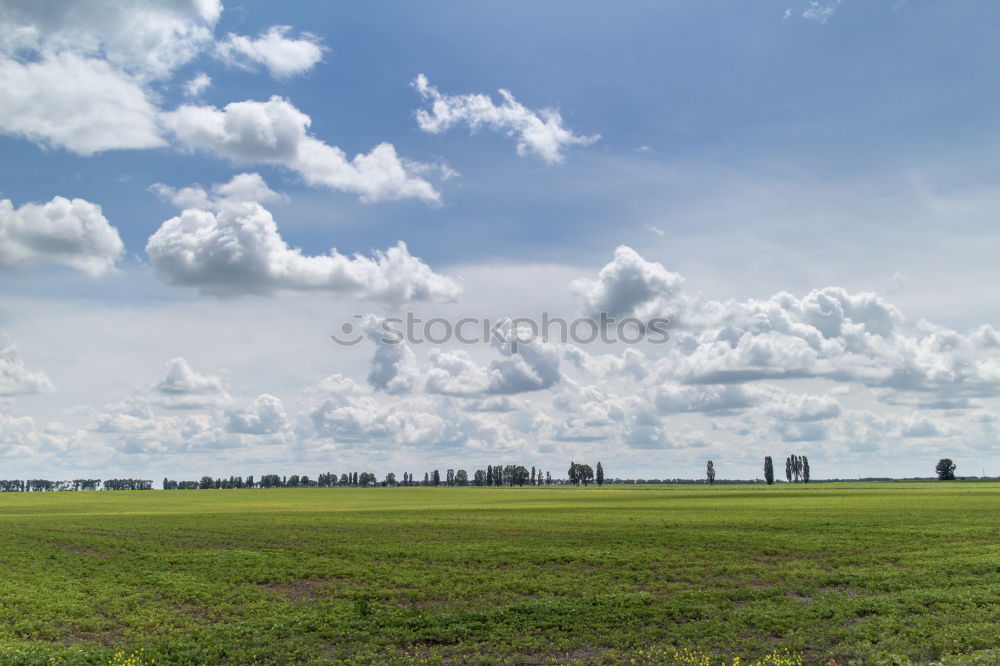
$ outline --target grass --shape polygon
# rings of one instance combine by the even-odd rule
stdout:
[[[1000,579],[1000,484],[955,482],[699,487],[685,486],[519,489],[442,488],[332,489],[0,494],[0,664],[493,663],[724,663],[811,664],[1000,663]]]

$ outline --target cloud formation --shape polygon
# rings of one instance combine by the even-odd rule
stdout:
[[[227,423],[226,428],[227,432],[234,433],[257,435],[272,435],[280,432],[288,427],[288,420],[281,399],[268,394],[262,394],[240,409],[227,411],[226,416]]]
[[[27,368],[17,346],[10,341],[5,334],[0,333],[0,397],[22,395],[37,393],[46,393],[54,391],[54,385],[47,375],[41,371],[34,371]]]
[[[16,209],[9,199],[0,199],[0,269],[12,269],[43,263],[61,264],[81,271],[92,277],[98,277],[113,272],[124,248],[118,232],[103,215],[100,206],[82,199],[68,199],[58,196],[43,204],[27,203]]]
[[[376,251],[373,258],[356,255],[350,258],[332,249],[328,255],[310,256],[288,245],[281,237],[273,216],[256,198],[271,198],[274,194],[257,174],[241,174],[225,185],[216,187],[211,195],[200,188],[188,188],[178,191],[159,185],[157,191],[186,207],[179,216],[167,220],[148,240],[146,251],[156,272],[171,284],[196,287],[206,293],[223,296],[247,294],[268,294],[278,291],[327,291],[389,303],[429,300],[451,301],[459,294],[461,288],[453,279],[437,274],[418,258],[412,256],[402,241],[384,252]]]
[[[165,365],[163,377],[156,383],[151,399],[155,404],[172,409],[195,409],[229,405],[233,400],[219,377],[201,374],[192,369],[183,357],[175,357]]]
[[[569,288],[583,300],[584,312],[593,318],[603,313],[617,318],[630,316],[639,317],[664,317],[676,308],[675,301],[679,295],[685,279],[679,274],[669,271],[660,263],[647,261],[632,248],[623,245],[616,248],[613,259],[600,270],[596,280],[583,279],[572,282]]]
[[[316,36],[306,33],[294,40],[286,36],[291,30],[291,26],[273,26],[255,38],[229,33],[226,39],[216,44],[215,51],[216,55],[230,65],[251,69],[259,65],[265,66],[273,77],[284,79],[300,75],[308,71],[322,59],[323,51]]]
[[[415,198],[430,202],[440,201],[440,195],[431,184],[420,176],[426,165],[415,165],[400,158],[391,144],[381,143],[366,154],[360,154],[351,159],[339,148],[327,144],[308,134],[311,118],[282,97],[272,96],[267,102],[247,101],[230,103],[221,109],[211,106],[185,105],[162,115],[162,122],[182,146],[190,150],[209,152],[239,164],[265,163],[279,165],[296,172],[307,184],[356,193],[369,202],[394,199]]]
[[[498,105],[486,94],[444,95],[431,85],[424,74],[419,74],[412,84],[423,100],[430,103],[430,110],[420,109],[416,112],[418,124],[423,131],[435,134],[443,132],[458,124],[466,124],[472,132],[484,127],[503,132],[517,139],[517,154],[523,156],[531,154],[549,164],[565,162],[564,149],[573,145],[589,145],[598,140],[600,135],[583,136],[577,135],[563,126],[563,119],[555,109],[547,108],[535,112],[520,104],[509,91],[503,89],[499,91],[503,103]]]
[[[157,104],[147,85],[167,78],[211,43],[213,27],[221,12],[221,4],[213,0],[193,0],[168,3],[145,1],[124,4],[87,0],[65,4],[21,2],[0,5],[0,23],[6,36],[0,40],[0,132],[22,137],[43,145],[61,148],[84,155],[111,149],[144,149],[165,145],[157,125]]]

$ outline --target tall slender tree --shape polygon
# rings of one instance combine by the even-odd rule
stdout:
[[[603,486],[604,480],[604,471],[602,465],[600,461],[598,461],[596,467],[596,476],[595,480],[599,487]]]
[[[714,485],[714,482],[716,474],[713,461],[709,460],[707,463],[706,474],[706,478],[710,485]]]
[[[773,462],[771,456],[765,456],[764,467],[764,475],[767,485],[772,485],[774,482],[774,475]]]

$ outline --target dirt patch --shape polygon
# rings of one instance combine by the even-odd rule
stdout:
[[[344,586],[356,586],[356,584],[347,581],[334,579],[306,579],[303,580],[263,585],[264,589],[284,597],[291,601],[306,601],[335,595],[337,589]]]

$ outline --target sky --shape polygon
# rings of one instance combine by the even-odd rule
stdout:
[[[1000,475],[1000,232],[995,221],[1000,193],[1000,59],[994,37],[1000,6],[984,0],[801,0],[633,2],[618,6],[577,1],[314,3],[69,0],[0,0],[0,478],[151,478],[370,471],[378,476],[523,463],[564,477],[570,461],[601,463],[611,478],[701,478],[712,459],[719,478],[760,478],[765,456],[808,455],[813,478],[932,476],[939,458],[953,458],[959,475]],[[668,322],[669,340],[522,339],[528,320],[599,321],[601,316]],[[446,322],[524,320],[487,341],[386,341],[386,321],[409,316]]]

